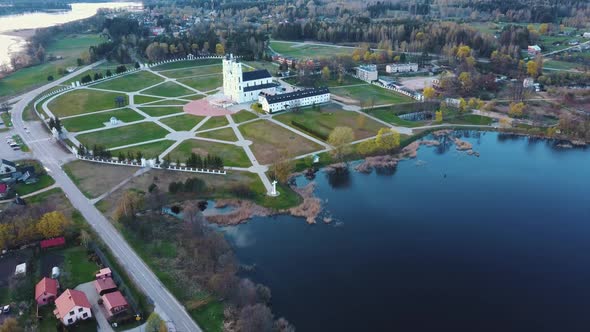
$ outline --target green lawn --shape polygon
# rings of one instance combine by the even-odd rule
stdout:
[[[448,121],[444,119],[444,113],[443,115],[443,122],[446,122],[454,124],[459,124],[482,125],[490,125],[493,123],[493,119],[488,117],[476,115],[474,114],[467,114],[453,117],[448,120]]]
[[[410,121],[399,118],[399,116],[395,114],[395,112],[388,108],[386,109],[373,109],[368,112],[371,115],[381,120],[394,125],[408,127],[416,127],[424,125],[424,121]]]
[[[80,135],[76,137],[81,143],[88,147],[91,147],[95,144],[104,146],[106,148],[111,148],[125,145],[138,143],[156,139],[163,138],[169,133],[165,129],[151,122],[146,122],[137,124],[109,129]]]
[[[188,102],[181,100],[173,99],[169,99],[167,100],[163,100],[159,101],[149,104],[149,106],[164,105],[178,105],[182,106],[188,103]],[[188,98],[191,99],[193,98]]]
[[[415,101],[411,98],[386,89],[369,84],[364,85],[338,88],[337,86],[330,89],[331,93],[341,96],[357,100],[364,106],[382,105],[411,102]]]
[[[329,104],[319,107],[319,110],[314,110],[311,108],[306,108],[298,113],[292,112],[285,112],[273,118],[300,131],[307,133],[320,139],[329,135],[335,127],[349,127],[353,129],[355,135],[355,139],[360,139],[376,135],[379,129],[385,126],[361,114],[355,112],[345,111],[335,104]],[[303,125],[311,130],[309,132],[292,124],[292,121]],[[313,134],[317,132],[323,137]]]
[[[292,42],[276,41],[274,40],[270,42],[270,47],[276,52],[286,56],[290,56],[298,58],[329,58],[341,55],[352,55],[354,49],[352,48],[327,45],[311,45],[298,42]]]
[[[180,107],[157,107],[146,106],[142,107],[139,107],[138,109],[153,117],[157,117],[162,116],[179,113],[183,113],[183,108],[179,106]]]
[[[104,123],[110,121],[111,117],[115,117],[120,121],[127,123],[142,120],[144,117],[130,108],[125,108],[123,109],[95,114],[88,115],[65,119],[61,120],[63,125],[69,132],[77,132],[104,127]]]
[[[314,79],[309,82],[299,82],[297,77],[286,78],[285,81],[291,84],[299,86],[308,87],[324,87],[326,86],[332,88],[344,86],[355,85],[361,84],[366,85],[366,82],[356,78],[345,74],[341,82],[338,81],[338,77],[335,76],[327,80],[322,79],[320,75],[315,75],[311,77]]]
[[[20,93],[32,88],[38,86],[48,83],[47,78],[51,74],[56,79],[60,78],[57,72],[57,68],[66,68],[70,66],[76,66],[76,59],[80,56],[81,52],[87,50],[90,46],[97,45],[105,40],[97,34],[82,34],[78,35],[60,36],[50,43],[46,49],[46,55],[52,54],[56,56],[62,56],[63,59],[21,69],[10,75],[0,80],[0,97],[8,96]]]
[[[221,140],[233,142],[237,141],[237,138],[232,128],[226,127],[228,128],[222,128],[222,129],[205,132],[197,135],[199,137],[201,137]]]
[[[114,79],[94,85],[91,87],[101,89],[121,91],[128,92],[137,91],[156,84],[163,81],[162,78],[152,73],[145,71],[141,71],[130,74]]]
[[[194,60],[180,61],[168,63],[153,67],[151,69],[158,71],[164,70],[184,68],[189,67],[193,67],[217,64],[221,63],[221,59],[204,59],[200,60]]]
[[[218,156],[222,158],[225,166],[249,167],[251,164],[246,154],[242,148],[233,145],[192,139],[183,142],[175,149],[170,154],[171,161],[174,161],[178,159],[183,163],[193,152],[203,156],[205,156],[209,154]]]
[[[95,279],[95,274],[98,270],[98,266],[94,263],[88,260],[88,255],[86,249],[83,247],[77,246],[79,247],[73,247],[63,250],[64,262],[62,284],[62,289],[70,288],[74,288],[79,284],[91,281]]]
[[[192,318],[198,322],[200,327],[205,331],[210,332],[219,332],[223,331],[224,311],[224,306],[222,302],[214,301],[209,303],[203,307],[196,310],[188,311]]]
[[[247,61],[243,62],[246,66],[243,66],[244,71],[257,70],[264,69],[268,70],[271,75],[276,76],[276,74],[279,68],[278,64],[272,62],[264,61]],[[249,68],[248,66],[252,67],[254,68]]]
[[[575,69],[580,66],[580,64],[571,62],[563,61],[551,60],[544,62],[543,68],[545,69],[550,68],[552,69],[567,70]]]
[[[185,84],[193,88],[203,92],[215,89],[221,87],[223,84],[223,80],[222,75],[213,75],[209,76],[205,76],[189,78],[182,79],[178,79],[178,82]]]
[[[116,157],[122,152],[126,157],[129,151],[135,155],[140,150],[143,154],[143,155],[149,158],[154,158],[152,157],[158,156],[162,153],[175,142],[171,140],[163,140],[161,141],[139,145],[137,146],[123,149],[113,150],[110,152]]]
[[[197,116],[189,114],[184,114],[182,115],[165,118],[159,121],[177,131],[188,131],[195,127],[195,126],[205,118],[201,116]]]
[[[21,196],[40,190],[50,186],[54,184],[55,180],[50,176],[46,174],[42,174],[44,175],[39,176],[39,182],[31,184],[19,183],[15,186],[15,191]]]
[[[144,94],[157,96],[170,97],[176,97],[193,94],[196,92],[187,89],[173,82],[166,82],[141,92]]]
[[[152,102],[156,101],[160,101],[163,99],[159,98],[151,97],[152,96],[135,95],[133,99],[135,104],[140,104]]]
[[[199,131],[225,126],[229,124],[228,119],[224,116],[215,116],[217,117],[212,117],[203,124],[198,130]]]
[[[242,110],[230,116],[233,118],[233,119],[235,123],[241,123],[250,120],[258,118],[259,117],[255,114],[246,110]]]
[[[183,78],[188,77],[222,73],[222,64],[215,64],[213,65],[202,66],[194,67],[190,67],[171,70],[163,71],[159,73],[171,78]]]
[[[108,92],[98,91],[83,89],[78,89],[64,94],[51,101],[48,105],[48,107],[54,115],[62,117],[81,114],[110,109],[118,107],[115,103],[115,98],[123,94]]]
[[[12,127],[11,114],[10,112],[1,112],[0,115],[1,122],[3,122],[4,123],[6,127]]]

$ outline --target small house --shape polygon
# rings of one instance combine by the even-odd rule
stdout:
[[[534,56],[541,53],[541,47],[537,45],[529,45],[527,49],[527,51],[530,56]]]
[[[4,198],[8,196],[9,190],[10,189],[8,185],[4,183],[0,183],[0,198]]]
[[[110,277],[104,277],[94,281],[94,285],[96,290],[99,295],[103,295],[117,290],[117,286],[113,279]]]
[[[125,311],[129,308],[129,305],[125,298],[120,291],[114,291],[116,292],[109,293],[102,296],[103,304],[106,310],[108,318]]]
[[[112,273],[111,269],[107,267],[107,268],[100,269],[98,274],[97,272],[96,276],[95,274],[96,279],[99,279],[107,277],[112,277]]]
[[[57,296],[58,284],[57,280],[45,277],[35,286],[35,299],[38,305],[41,306],[54,302]]]
[[[4,175],[14,173],[12,172],[16,172],[16,166],[14,163],[4,159],[0,159],[0,175]]]
[[[68,289],[55,300],[56,309],[54,310],[54,314],[58,320],[60,320],[64,325],[68,326],[79,320],[85,320],[92,317],[91,306],[86,296],[82,291]]]

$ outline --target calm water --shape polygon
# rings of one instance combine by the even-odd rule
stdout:
[[[97,10],[101,8],[107,8],[112,9],[142,6],[141,2],[104,2],[100,3],[77,3],[71,4],[72,11],[61,11],[49,13],[39,12],[15,15],[0,16],[0,64],[10,62],[10,54],[21,50],[26,45],[26,41],[22,38],[17,36],[12,36],[6,33],[14,30],[43,28],[83,19],[90,17],[96,14]]]
[[[349,178],[332,178],[319,172],[316,180],[318,196],[327,201],[326,207],[335,219],[333,224],[308,225],[301,219],[285,216],[257,218],[246,224],[225,230],[243,264],[256,264],[256,270],[250,277],[272,288],[274,312],[291,320],[299,331],[589,331],[590,320],[590,150],[557,150],[547,141],[535,142],[526,138],[504,139],[496,133],[485,133],[479,138],[468,138],[482,157],[470,157],[451,149],[421,147],[417,160],[403,161],[393,175],[351,173]]]

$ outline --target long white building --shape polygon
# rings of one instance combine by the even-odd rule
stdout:
[[[242,63],[231,55],[227,55],[223,60],[223,84],[224,94],[236,103],[242,103],[254,101],[258,100],[258,96],[261,92],[270,93],[274,93],[277,84],[273,82],[271,74],[266,70],[259,70],[243,72],[242,67]]]
[[[399,63],[397,64],[388,64],[386,67],[386,72],[389,73],[413,72],[418,72],[418,64],[416,63]]]
[[[288,93],[272,95],[261,93],[258,99],[259,103],[262,105],[262,109],[267,113],[273,113],[285,110],[293,109],[296,107],[301,107],[324,103],[330,101],[330,92],[328,88],[313,88],[309,89],[301,90]]]
[[[367,82],[371,82],[377,80],[378,78],[378,73],[377,66],[375,65],[360,65],[360,66],[356,68],[356,73],[358,78],[362,80]]]

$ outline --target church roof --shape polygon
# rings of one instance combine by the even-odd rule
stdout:
[[[271,78],[272,77],[268,70],[264,69],[262,70],[257,70],[253,71],[245,72],[242,73],[242,80],[243,82],[267,78]]]
[[[268,96],[266,96],[266,101],[267,99],[268,104],[273,104],[281,102],[289,101],[307,97],[311,97],[325,94],[330,92],[326,86],[322,88],[316,88],[301,90],[293,92]]]

